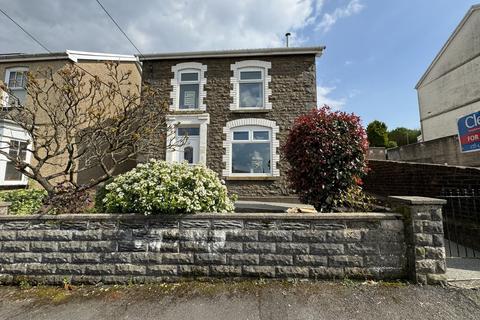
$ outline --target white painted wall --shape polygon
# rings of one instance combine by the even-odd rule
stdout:
[[[472,12],[461,25],[461,27],[438,58],[417,89],[418,94],[423,140],[426,141],[457,134],[457,118],[472,112],[480,111],[480,10],[472,10]]]
[[[425,141],[433,140],[439,138],[458,134],[457,129],[457,120],[466,114],[474,112],[480,111],[480,102],[476,102],[468,105],[461,108],[450,111],[422,121],[423,137]]]

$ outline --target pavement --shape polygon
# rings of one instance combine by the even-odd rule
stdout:
[[[447,271],[446,275],[448,281],[467,281],[471,280],[480,281],[480,258],[447,258]]]
[[[187,282],[168,284],[146,285],[78,287],[38,287],[30,288],[26,282],[21,287],[0,287],[0,319],[52,319],[141,319],[145,320],[152,319],[212,320],[221,319],[233,320],[246,319],[313,319],[317,320],[356,319],[374,320],[379,319],[480,319],[480,290],[473,290],[434,286],[419,286],[396,282],[356,282],[349,280],[338,282],[285,282],[271,281],[211,282]]]

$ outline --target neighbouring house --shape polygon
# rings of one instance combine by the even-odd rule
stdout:
[[[387,150],[387,158],[391,160],[480,167],[480,158],[478,152],[462,153],[457,134],[457,121],[461,117],[474,112],[480,111],[480,5],[474,5],[470,9],[439,52],[416,86],[418,97],[422,136],[417,143]]]
[[[143,67],[143,81],[156,89],[161,97],[156,103],[168,103],[169,109],[166,122],[176,126],[168,134],[167,139],[174,141],[187,136],[187,142],[175,149],[163,147],[150,154],[139,156],[140,162],[149,156],[172,162],[186,161],[192,164],[204,164],[219,174],[225,180],[229,190],[244,199],[276,199],[293,195],[287,184],[286,176],[287,164],[280,156],[280,147],[286,139],[289,129],[297,117],[316,107],[316,58],[321,57],[324,47],[280,48],[148,54],[140,57]]]
[[[463,116],[480,110],[480,5],[473,5],[444,45],[415,87],[418,93],[421,127],[423,141],[428,141],[457,134],[457,119]]]
[[[32,102],[25,89],[27,79],[26,72],[35,72],[49,68],[55,72],[69,64],[76,64],[91,74],[105,79],[107,71],[105,61],[115,61],[119,62],[121,70],[132,72],[131,78],[132,86],[141,85],[141,66],[137,58],[132,55],[127,55],[74,51],[68,50],[64,52],[41,54],[0,54],[0,73],[3,77],[5,83],[11,91],[13,96],[9,97],[6,92],[2,92],[0,120],[0,143],[5,147],[9,148],[8,153],[16,154],[30,162],[31,155],[25,151],[29,138],[25,131],[15,123],[4,118],[5,114],[12,108],[27,104]],[[14,188],[25,187],[28,182],[27,178],[18,172],[10,162],[4,156],[0,156],[0,188]],[[91,176],[97,174],[93,169],[76,178],[85,181]],[[47,165],[44,170],[51,170]],[[46,125],[48,121],[44,114]]]

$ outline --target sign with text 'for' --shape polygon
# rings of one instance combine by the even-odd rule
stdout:
[[[462,117],[457,121],[458,127],[458,132],[460,147],[462,152],[467,152],[480,151],[480,111]]]

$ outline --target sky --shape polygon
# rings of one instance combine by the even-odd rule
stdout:
[[[280,47],[285,45],[284,34],[291,31],[290,46],[327,46],[324,55],[317,60],[317,93],[319,105],[328,104],[334,108],[359,115],[365,125],[374,120],[384,121],[390,129],[397,127],[419,128],[418,104],[415,85],[474,1],[462,0],[268,0],[100,0],[142,53],[250,48]],[[51,51],[77,50],[136,54],[135,49],[109,19],[95,0],[0,0],[0,8],[12,17]],[[0,13],[0,53],[22,52],[37,53],[45,51]]]

